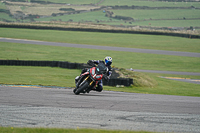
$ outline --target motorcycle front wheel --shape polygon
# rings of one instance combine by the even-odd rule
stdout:
[[[88,82],[86,80],[84,84],[83,82],[83,85],[78,88],[73,92],[77,95],[79,95],[82,91],[83,93],[84,89],[88,87]]]

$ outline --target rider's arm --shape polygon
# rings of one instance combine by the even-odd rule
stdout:
[[[102,61],[100,60],[90,60],[86,63],[89,65],[93,66],[93,64],[99,65],[98,64]]]
[[[88,60],[87,64],[94,67],[95,66],[96,66],[94,62],[92,61],[94,60]]]
[[[91,60],[92,62],[98,65],[100,62],[100,60]]]
[[[109,80],[110,78],[112,73],[112,69],[110,65],[108,68],[107,76]]]

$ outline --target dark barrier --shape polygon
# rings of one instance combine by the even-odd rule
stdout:
[[[104,86],[105,85],[112,86],[122,85],[127,86],[131,86],[129,85],[133,84],[133,79],[129,78],[112,78],[108,81],[110,82],[108,82],[104,80],[103,81]]]
[[[47,67],[45,66],[52,67],[58,67],[72,69],[77,69],[90,68],[92,67],[87,64],[81,63],[72,63],[65,61],[33,61],[17,60],[0,60],[0,65],[4,65],[19,66],[38,66]],[[104,85],[113,86],[119,85],[130,86],[132,83],[133,85],[133,79],[127,78],[115,78],[120,76],[118,75],[120,74],[116,73],[113,69],[113,72],[111,78],[108,82],[104,80],[103,79],[103,83]]]
[[[69,63],[68,66],[69,69],[77,69],[77,63]]]
[[[49,64],[52,66],[49,67],[58,67],[58,61],[53,61]]]

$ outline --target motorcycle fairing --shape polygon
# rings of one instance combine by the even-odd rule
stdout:
[[[101,80],[103,76],[103,74],[97,75],[96,72],[96,67],[94,67],[90,69],[90,73],[91,77],[95,80]]]
[[[90,74],[88,73],[90,72],[86,72],[82,74],[80,75],[82,76]]]

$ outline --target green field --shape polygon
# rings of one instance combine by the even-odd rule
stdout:
[[[0,1],[0,9],[7,10],[12,14],[6,13],[2,10],[1,15],[1,21],[13,21],[24,22],[47,21],[53,21],[64,22],[71,21],[79,23],[88,23],[103,24],[119,26],[123,25],[127,25],[135,27],[136,26],[166,27],[185,27],[186,30],[189,27],[197,27],[194,29],[199,30],[200,24],[200,20],[199,16],[200,10],[197,8],[200,8],[200,2],[184,2],[152,1],[138,0],[134,1],[130,0],[105,0],[97,6],[92,4],[97,4],[101,0],[88,0],[84,1],[72,0],[68,1],[60,0],[52,1],[54,0],[46,0],[42,2],[61,3],[59,4],[39,4],[41,0],[37,3],[25,2],[18,3],[14,2],[10,4],[6,4]],[[113,9],[108,7],[111,6],[126,6],[124,5],[133,6],[131,5],[138,6],[155,7],[155,9]],[[76,11],[87,10],[88,12],[66,14],[70,11],[60,11],[61,8],[69,9],[73,9]],[[135,21],[128,21],[124,19],[120,19],[112,18],[116,15],[119,16],[128,17],[132,17]],[[110,17],[106,17],[106,13],[103,12],[103,10],[112,11],[114,14]],[[90,11],[93,9],[99,8],[102,6],[108,6],[106,9],[102,9],[97,11]],[[176,9],[156,9],[156,7],[176,7]],[[32,17],[29,15],[36,15]],[[190,8],[194,6],[196,8]],[[63,14],[57,14],[59,13],[65,13]],[[188,7],[184,9],[183,7]]]
[[[94,45],[109,46],[118,47],[137,48],[148,49],[165,50],[174,51],[193,52],[200,53],[200,46],[199,48],[200,40],[198,39],[192,39],[176,37],[162,36],[143,35],[135,34],[126,34],[118,33],[114,34],[110,33],[86,32],[65,31],[47,30],[34,30],[7,28],[0,28],[1,37],[14,38],[19,38],[23,39],[23,38],[31,40],[37,40],[53,42],[62,42],[66,43],[85,44]]]
[[[183,10],[179,9],[175,10],[162,10],[158,12],[157,10],[133,10],[135,11],[129,10],[111,10],[113,11],[115,15],[125,16],[127,17],[131,17],[136,21],[130,23],[119,20],[112,18],[105,17],[105,13],[101,11],[92,12],[88,13],[77,14],[67,15],[56,17],[50,17],[37,19],[37,21],[50,21],[53,19],[58,21],[60,20],[64,21],[73,20],[73,22],[85,22],[85,21],[102,24],[115,25],[121,25],[121,24],[125,25],[134,26],[138,25],[143,26],[152,26],[157,27],[155,26],[162,27],[189,27],[191,26],[196,27],[200,26],[200,19],[195,20],[191,20],[191,19],[200,17],[199,16],[200,10],[196,11],[192,10]],[[176,15],[174,15],[174,12],[176,12]],[[187,19],[182,19],[185,17]]]
[[[102,24],[113,25],[117,25],[132,26],[136,26],[136,30],[137,29],[137,25],[144,26],[160,27],[169,27],[167,28],[174,27],[190,27],[191,25],[196,26],[198,26],[200,22],[200,20],[158,20],[160,21],[156,20],[143,20],[139,21],[131,22],[131,24],[128,22],[125,23],[124,21],[120,21],[104,22],[99,22]]]
[[[189,7],[191,6],[200,7],[200,2],[174,2],[162,1],[146,0],[104,0],[104,2],[103,2],[99,5],[109,6],[113,6],[117,5],[122,6],[127,5],[132,6],[130,5],[138,6],[142,6],[157,7]]]
[[[163,55],[139,53],[125,52],[102,50],[97,50],[76,48],[36,45],[28,44],[8,43],[0,42],[0,59],[18,60],[51,60],[84,63],[91,59],[102,59],[108,55],[113,57],[113,66],[121,68],[129,68],[138,69],[157,70],[180,71],[191,72],[200,72],[199,66],[200,64],[200,59],[195,57],[186,57]],[[162,36],[138,35],[124,34],[100,33],[82,32],[64,31],[42,30],[15,29],[9,28],[7,29],[1,28],[2,37],[21,38],[35,40],[52,41],[57,42],[74,43],[95,45],[110,46],[148,48],[148,44],[153,49],[158,49],[159,45],[162,44],[162,48],[169,49],[182,48],[180,51],[192,51],[199,52],[199,39],[192,39],[172,37]],[[34,84],[48,85],[68,87],[74,87],[74,77],[80,73],[80,70],[72,70],[57,68],[41,67],[23,67],[5,66],[1,66],[1,84]],[[125,91],[127,92],[159,94],[194,96],[200,96],[199,85],[160,78],[159,76],[188,78],[195,79],[200,79],[200,76],[173,75],[157,74],[145,73],[144,75],[151,78],[157,82],[153,86],[139,87],[134,86],[122,88],[111,87],[105,86],[105,90]],[[129,42],[134,42],[133,40],[140,42],[140,44],[134,43],[130,45]],[[169,40],[173,44],[167,45]],[[116,42],[119,41],[116,45],[112,42]],[[183,47],[189,43],[188,47]]]
[[[134,18],[136,20],[153,19],[183,19],[184,16],[186,19],[193,18],[199,18],[200,10],[194,10],[190,9],[186,10],[185,8],[185,10],[181,9],[164,9],[162,10],[122,10],[124,11],[118,10],[111,10],[114,14],[115,15],[125,16]],[[198,25],[199,27],[200,25],[200,24]]]
[[[15,21],[15,19],[11,18],[8,14],[4,13],[1,13],[0,11],[0,15],[2,19],[5,19],[11,21]]]
[[[50,17],[37,19],[37,21],[52,21],[50,20],[54,19],[58,21],[60,20],[65,21],[67,21],[71,19],[75,22],[86,22],[84,21],[96,22],[97,20],[100,21],[108,21],[111,19],[107,17],[105,17],[105,13],[104,13],[101,11],[97,11],[95,12],[91,12],[79,14],[65,15],[57,17]],[[118,19],[117,21],[119,21]]]
[[[68,1],[64,0],[39,0],[37,1],[41,1],[45,2],[43,1],[47,2],[58,3],[71,4],[76,4],[74,5],[79,4],[93,4],[98,2],[101,0],[86,0],[82,1],[76,0],[66,0]]]
[[[3,59],[18,60],[16,59],[23,60],[47,60],[54,61],[52,60],[63,61],[76,62],[81,63],[85,63],[90,59],[104,59],[105,56],[110,55],[113,59],[113,65],[117,67],[128,68],[138,69],[155,70],[182,71],[189,72],[200,72],[199,66],[200,64],[200,59],[196,57],[185,57],[165,55],[147,54],[127,52],[112,51],[102,50],[97,50],[77,48],[62,47],[50,46],[43,46],[27,44],[6,43],[0,42],[0,46],[1,50],[0,57]]]
[[[200,72],[199,66],[200,64],[200,59],[196,57],[186,57],[165,55],[149,54],[142,53],[124,52],[116,51],[98,50],[76,48],[60,47],[50,46],[48,47],[44,46],[23,44],[9,43],[5,43],[1,42],[1,49],[3,50],[0,54],[3,59],[35,60],[50,60],[67,61],[74,62],[85,63],[92,57],[95,59],[103,59],[107,55],[112,56],[114,61],[113,65],[117,67],[138,69],[157,70],[179,71],[194,72]],[[98,33],[86,32],[61,31],[45,30],[38,30],[16,29],[10,29],[0,28],[1,34],[2,37],[19,38],[23,38],[33,40],[37,40],[57,42],[73,43],[78,44],[82,44],[123,47],[138,48],[156,49],[181,51],[192,52],[196,52],[200,54],[199,39],[191,39],[174,37],[158,36],[145,35],[127,34]],[[73,55],[73,58],[70,56]]]
[[[59,68],[43,67],[31,67],[13,66],[0,66],[1,78],[0,84],[4,84],[25,85],[36,85],[51,86],[70,87],[74,87],[75,85],[74,80],[75,76],[80,74],[81,70],[72,70]]]
[[[6,9],[6,7],[4,3],[0,2],[0,9]]]

